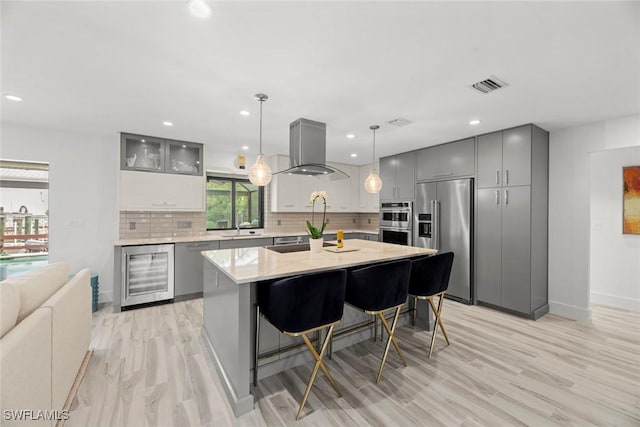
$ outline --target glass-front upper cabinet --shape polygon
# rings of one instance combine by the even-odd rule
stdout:
[[[165,155],[165,141],[162,139],[137,135],[125,134],[121,134],[121,170],[128,170],[162,172],[164,171]]]
[[[202,176],[204,171],[203,162],[203,144],[163,139],[140,135],[121,133],[121,170],[143,171],[192,175]]]
[[[203,155],[202,144],[193,143],[178,141],[166,140],[165,172],[169,173],[198,175],[202,175],[202,159]]]

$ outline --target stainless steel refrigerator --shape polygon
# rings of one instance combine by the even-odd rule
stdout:
[[[473,246],[472,242],[473,230],[473,179],[458,179],[425,183],[418,183],[416,187],[416,204],[414,208],[414,246],[436,249],[440,252],[454,252],[454,261],[447,296],[453,299],[469,304],[473,303],[472,256]]]

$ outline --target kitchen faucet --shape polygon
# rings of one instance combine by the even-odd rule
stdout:
[[[243,211],[239,211],[237,214],[237,219],[236,217],[237,223],[237,233],[239,236],[240,232],[240,223],[244,221],[244,216]],[[242,221],[240,220],[241,218],[242,220]]]

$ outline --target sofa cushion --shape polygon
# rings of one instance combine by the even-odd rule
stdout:
[[[0,281],[0,337],[4,336],[6,332],[12,329],[17,322],[20,306],[20,293],[14,286]]]
[[[4,281],[2,285],[9,284],[19,291],[20,297],[20,307],[18,315],[17,322],[20,322],[36,309],[68,281],[69,266],[65,263],[53,263],[19,276],[11,277]]]

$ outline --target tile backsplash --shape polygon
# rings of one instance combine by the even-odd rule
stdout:
[[[186,236],[190,235],[199,234],[206,231],[206,212],[151,212],[129,211],[120,211],[119,230],[120,239],[135,238],[144,238]]]
[[[185,236],[201,234],[206,231],[206,212],[156,212],[120,211],[119,239],[128,239]],[[378,229],[379,221],[378,213],[327,213],[326,218],[330,221],[326,229],[331,230],[342,229],[346,230],[357,229],[374,231]],[[311,218],[309,213],[276,213],[266,212],[265,229],[274,232],[304,232],[306,228],[306,221]],[[319,222],[321,218],[321,214],[315,219]]]

